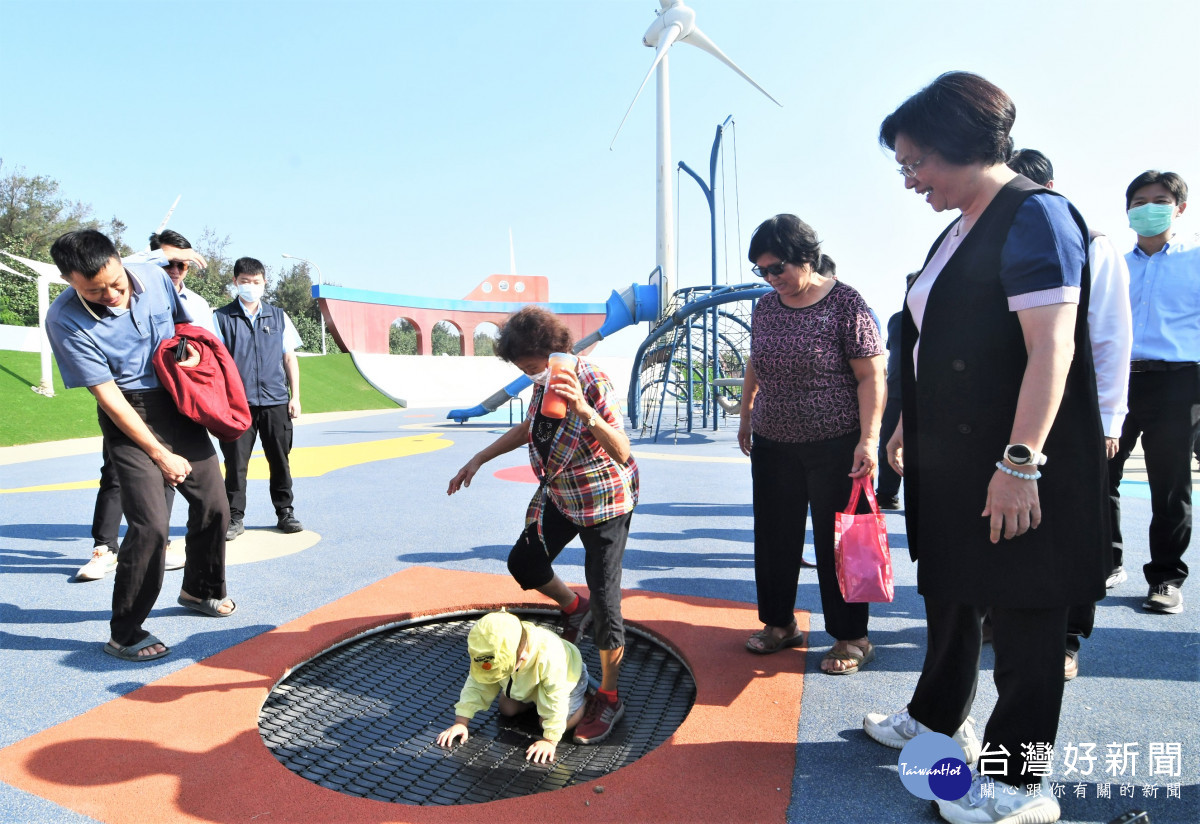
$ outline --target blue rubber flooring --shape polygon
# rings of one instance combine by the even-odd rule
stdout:
[[[297,516],[322,539],[304,552],[228,568],[229,592],[240,604],[236,615],[216,623],[174,605],[182,572],[168,572],[160,603],[146,626],[174,648],[163,660],[135,667],[103,655],[99,646],[107,636],[112,580],[76,584],[71,578],[90,553],[90,522],[95,489],[0,494],[0,718],[0,746],[11,744],[414,564],[507,575],[505,561],[534,485],[495,479],[493,471],[528,464],[523,448],[486,464],[470,488],[447,498],[445,485],[457,469],[508,425],[506,412],[463,426],[444,421],[442,411],[403,411],[296,426],[295,448],[344,445],[436,432],[453,445],[437,451],[349,466],[295,482]],[[1200,688],[1200,601],[1174,616],[1149,615],[1139,608],[1147,590],[1139,569],[1148,558],[1149,505],[1143,485],[1126,484],[1123,510],[1130,578],[1100,603],[1093,637],[1083,642],[1079,678],[1066,685],[1058,747],[1095,745],[1091,775],[1065,775],[1058,755],[1052,779],[1064,785],[1063,821],[1108,822],[1129,809],[1148,809],[1154,822],[1200,822]],[[812,626],[788,822],[921,822],[938,820],[928,803],[908,794],[897,779],[897,752],[876,745],[860,730],[863,713],[903,708],[918,677],[924,646],[923,608],[907,553],[902,515],[887,516],[896,566],[896,598],[892,604],[872,606],[871,630],[878,658],[859,675],[835,678],[819,674],[819,661],[831,642],[823,627],[815,570],[802,571],[797,606],[811,611]],[[642,493],[625,558],[624,587],[755,603],[749,466],[737,448],[734,428],[633,442],[642,472]],[[98,453],[0,466],[0,489],[98,478]],[[89,819],[0,783],[0,822],[75,822]],[[247,527],[274,524],[265,481],[251,481]],[[983,723],[996,699],[987,647],[973,716]],[[565,581],[583,582],[582,549],[575,543],[555,563]],[[1179,764],[1150,757],[1155,744],[1181,744]],[[172,535],[183,535],[186,512],[181,500],[175,508]],[[729,667],[755,667],[752,656],[736,655]],[[687,776],[674,776],[683,792]]]

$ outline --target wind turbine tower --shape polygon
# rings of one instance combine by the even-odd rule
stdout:
[[[657,105],[656,110],[656,226],[656,263],[661,273],[659,293],[661,314],[673,291],[675,280],[675,262],[673,230],[674,216],[671,184],[672,160],[670,140],[670,109],[668,51],[676,43],[687,43],[707,52],[722,62],[778,105],[782,105],[727,57],[695,24],[695,12],[680,0],[660,0],[661,10],[643,37],[643,44],[656,50],[655,58],[614,136],[610,150],[651,75],[656,72]]]

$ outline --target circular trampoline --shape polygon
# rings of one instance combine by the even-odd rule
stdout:
[[[554,763],[539,766],[525,761],[525,749],[541,735],[536,711],[504,719],[494,705],[471,720],[469,741],[447,750],[434,743],[437,733],[453,724],[453,709],[467,673],[466,639],[470,627],[485,611],[422,618],[377,630],[328,651],[294,670],[271,691],[259,714],[259,731],[269,751],[288,769],[321,786],[354,796],[415,805],[472,804],[544,792],[598,779],[652,751],[679,727],[695,702],[695,682],[678,656],[647,634],[626,623],[626,647],[619,688],[627,710],[607,740],[600,745],[574,745],[567,736],[559,743]],[[512,610],[523,619],[554,629],[557,611]],[[580,638],[580,649],[591,674],[600,673],[599,656],[590,638]]]

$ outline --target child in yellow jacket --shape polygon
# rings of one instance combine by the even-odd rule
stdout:
[[[512,717],[535,705],[541,720],[543,737],[528,748],[526,756],[530,762],[544,764],[554,761],[557,744],[565,732],[578,724],[584,713],[588,687],[588,672],[578,648],[555,633],[525,621],[510,613],[501,611],[484,615],[472,628],[468,636],[470,671],[455,707],[455,723],[437,736],[437,744],[443,747],[451,747],[460,736],[463,743],[469,738],[468,723],[475,714],[488,708],[498,696],[500,714]]]

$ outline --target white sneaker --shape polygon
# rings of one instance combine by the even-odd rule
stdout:
[[[911,716],[906,708],[891,715],[879,713],[869,713],[864,717],[863,729],[874,741],[896,749],[901,749],[911,740],[921,733],[932,732],[932,730]],[[975,723],[973,717],[968,717],[951,738],[963,749],[964,761],[969,765],[974,764],[979,758],[981,746],[974,729]]]
[[[936,800],[941,817],[952,824],[996,824],[1002,822],[1009,824],[1052,824],[1060,819],[1061,809],[1045,778],[1040,779],[1040,792],[1029,794],[1026,790],[994,781],[990,776],[975,775],[968,793],[957,801]]]
[[[109,549],[104,545],[94,547],[91,560],[79,569],[76,576],[77,580],[88,581],[98,580],[115,571],[117,564],[117,554]]]
[[[1128,579],[1128,574],[1121,565],[1113,569],[1106,581],[1106,589],[1112,589],[1124,582]]]
[[[175,570],[182,569],[186,563],[186,555],[184,550],[174,550],[168,547],[165,554],[165,570]]]

